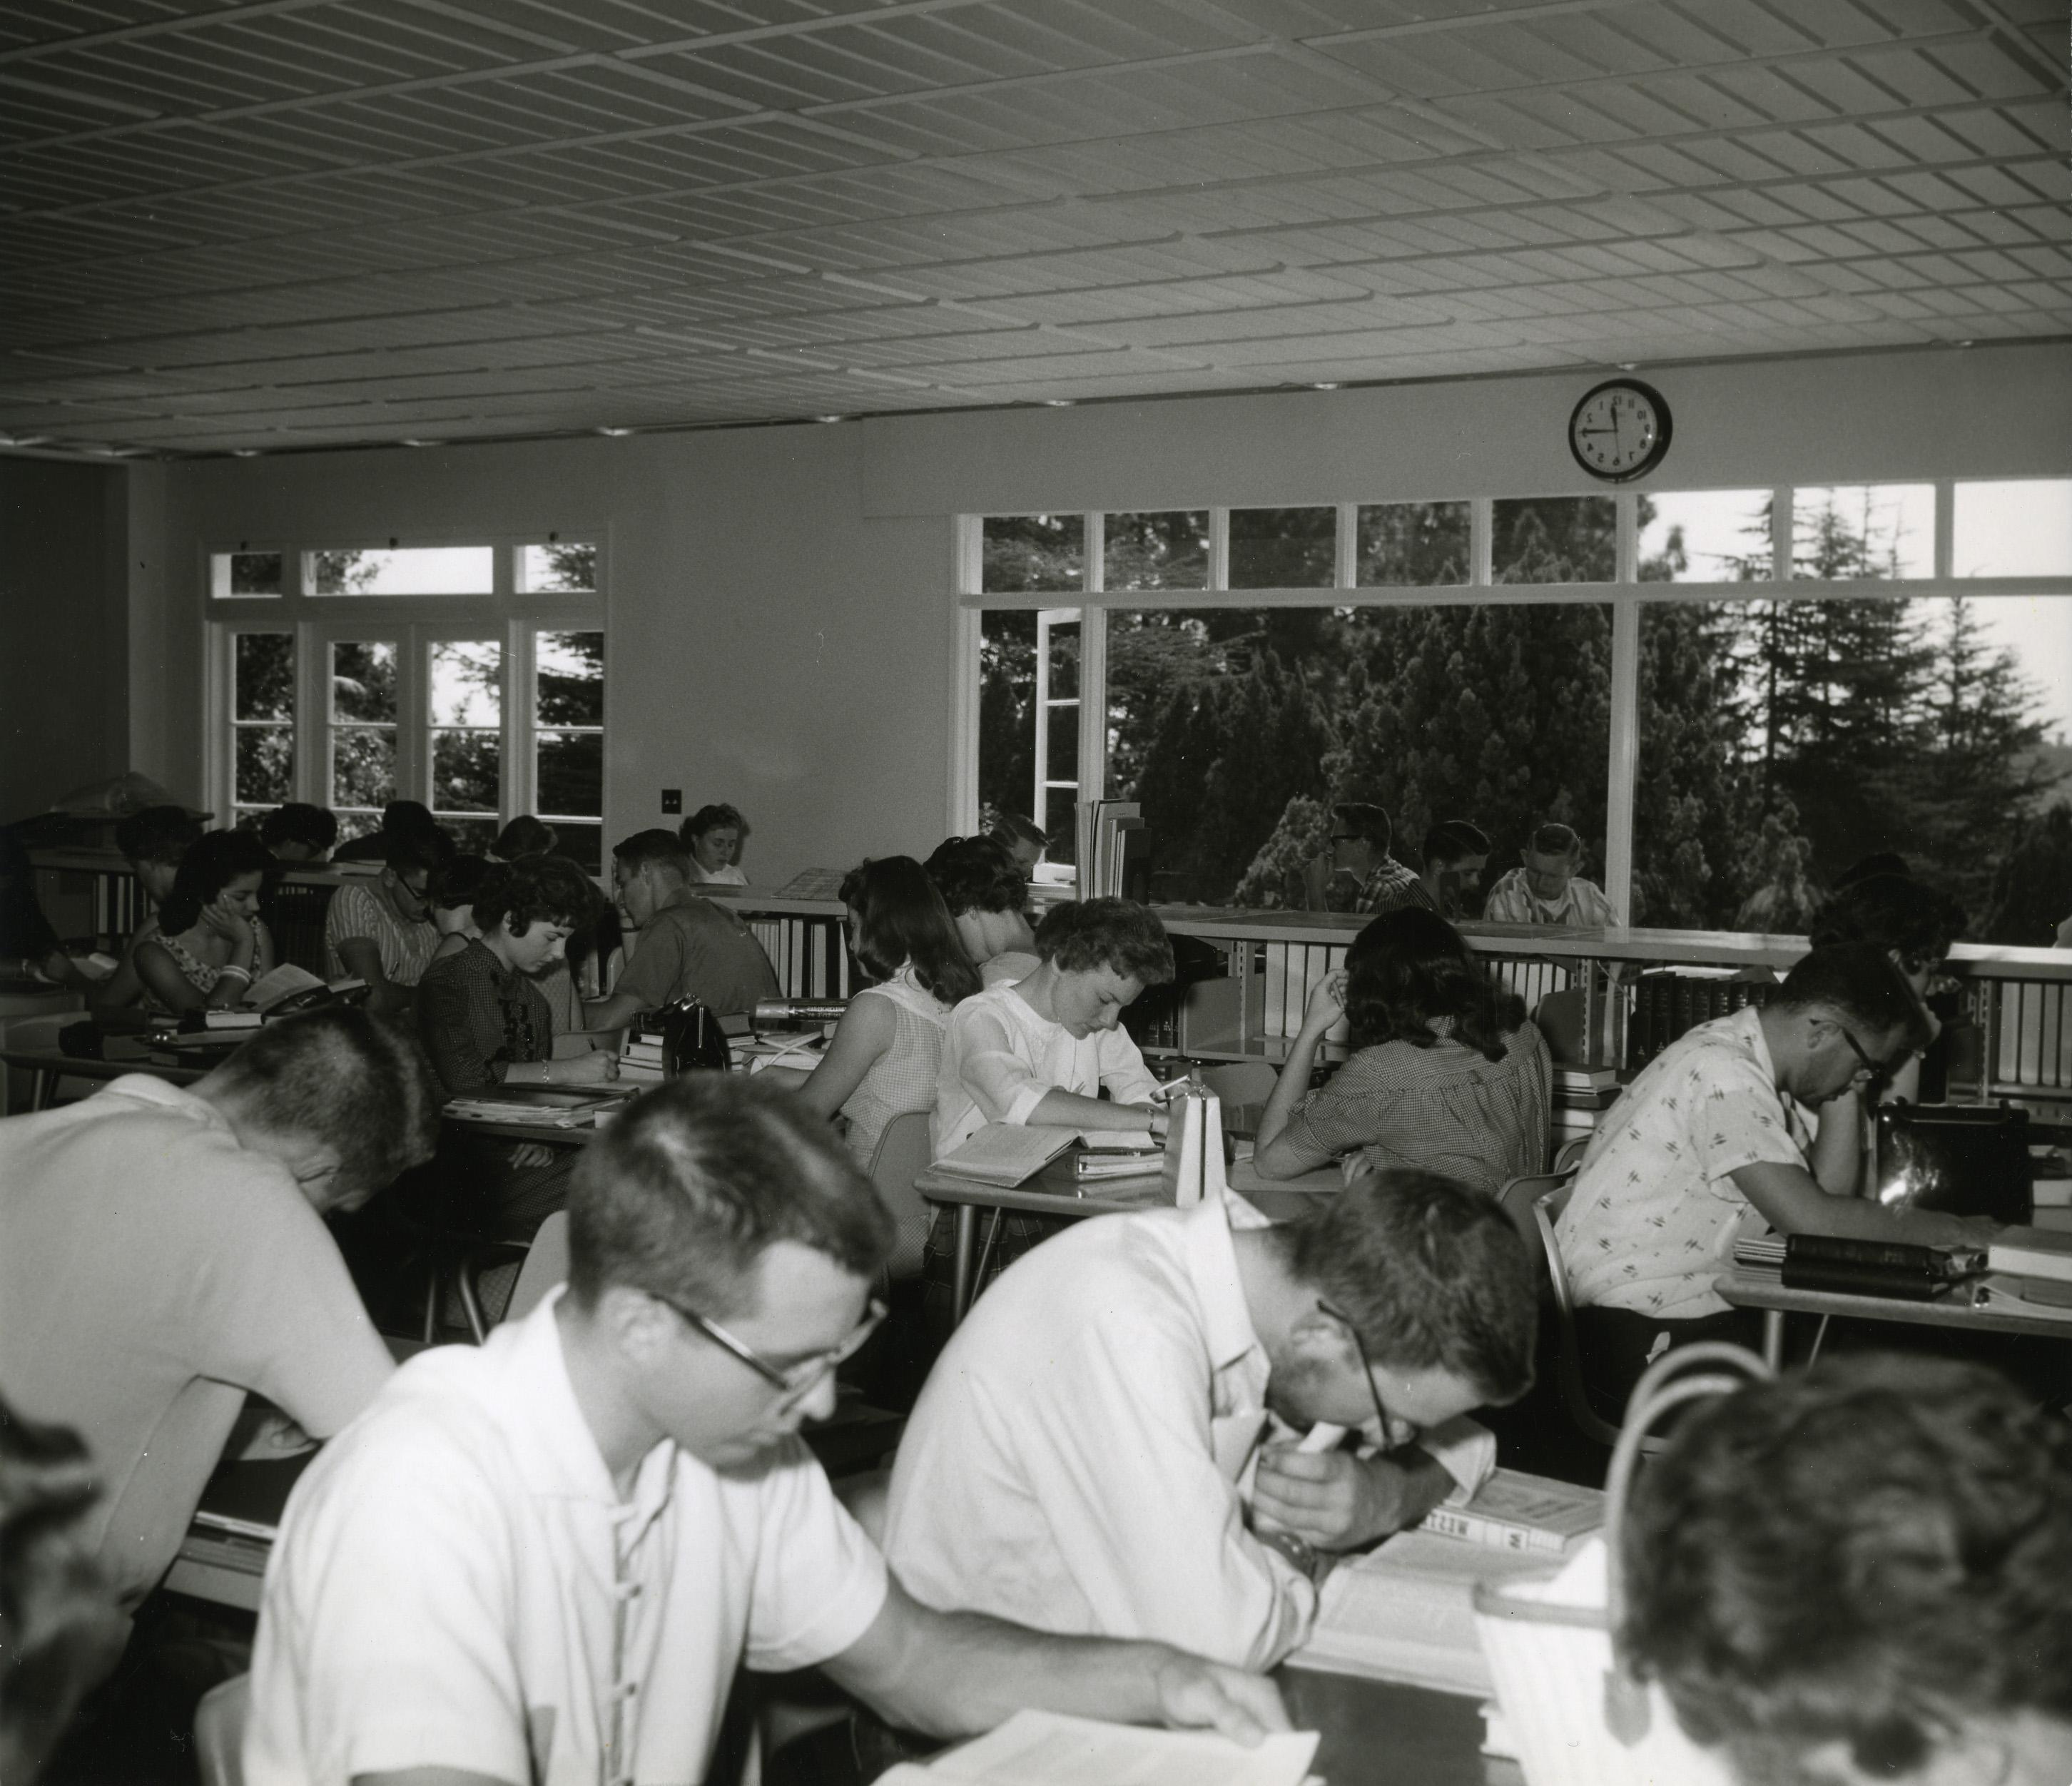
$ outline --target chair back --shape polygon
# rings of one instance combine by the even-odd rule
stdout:
[[[1564,1200],[1574,1173],[1572,1170],[1523,1175],[1508,1180],[1498,1192],[1498,1203],[1525,1246],[1543,1294],[1548,1288],[1547,1259],[1540,1229],[1535,1218],[1535,1206],[1542,1197],[1557,1194]]]
[[[1602,1418],[1590,1401],[1585,1389],[1576,1324],[1576,1311],[1556,1235],[1556,1226],[1573,1191],[1575,1175],[1572,1169],[1554,1188],[1542,1191],[1528,1205],[1546,1274],[1543,1281],[1552,1301],[1556,1330],[1556,1378],[1560,1400],[1572,1422],[1589,1438],[1607,1447],[1618,1445],[1622,1427]],[[1659,1453],[1667,1441],[1655,1436],[1640,1440],[1640,1451],[1649,1456]]]
[[[1590,1134],[1574,1135],[1562,1144],[1555,1154],[1552,1167],[1556,1173],[1569,1172],[1580,1166],[1593,1137]]]
[[[536,1233],[520,1271],[502,1319],[508,1321],[520,1319],[536,1307],[553,1289],[566,1280],[569,1269],[569,1218],[566,1210],[558,1210],[548,1216]]]
[[[915,1188],[915,1180],[932,1163],[929,1112],[906,1112],[892,1118],[882,1133],[869,1168],[870,1180],[894,1219],[898,1234],[889,1270],[894,1282],[919,1275],[923,1249],[932,1219],[931,1207]]]
[[[210,1689],[199,1701],[195,1715],[195,1735],[197,1765],[201,1786],[244,1786],[240,1751],[250,1710],[250,1676],[242,1673]]]

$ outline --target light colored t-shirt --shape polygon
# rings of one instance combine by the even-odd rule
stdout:
[[[1120,1027],[1075,1039],[1064,1026],[1038,1015],[1023,999],[1013,984],[989,986],[956,1006],[950,1019],[931,1130],[935,1158],[941,1158],[989,1121],[1026,1124],[1046,1093],[1056,1088],[1090,1097],[1105,1086],[1117,1103],[1141,1103],[1157,1088],[1133,1040]]]
[[[1758,1010],[1753,1006],[1693,1028],[1645,1067],[1597,1130],[1556,1233],[1572,1294],[1580,1305],[1615,1307],[1676,1320],[1724,1312],[1729,1305],[1711,1288],[1715,1277],[1729,1266],[1733,1241],[1750,1208],[1730,1174],[1749,1165],[1767,1163],[1807,1167],[1811,1133],[1797,1104],[1779,1091]]]
[[[429,919],[406,924],[367,885],[351,882],[337,888],[327,907],[325,925],[325,957],[328,977],[335,980],[350,971],[337,953],[339,943],[352,939],[368,939],[376,944],[383,976],[394,986],[416,986],[439,944],[439,933]]]
[[[413,1359],[364,1418],[326,1449],[296,1488],[268,1571],[253,1663],[244,1767],[248,1786],[343,1786],[356,1775],[437,1766],[541,1786],[703,1780],[737,1666],[784,1672],[819,1664],[853,1645],[879,1613],[888,1591],[883,1560],[834,1499],[821,1468],[796,1437],[753,1466],[719,1473],[668,1441],[648,1453],[623,1502],[569,1385],[557,1319],[560,1292],[521,1321],[498,1327],[484,1348],[442,1348]]]
[[[1231,1229],[1264,1225],[1257,1212],[1235,1197],[1227,1203],[1081,1221],[1018,1261],[972,1307],[930,1376],[899,1446],[889,1501],[885,1553],[905,1588],[929,1606],[983,1611],[1052,1632],[1159,1640],[1235,1666],[1269,1668],[1307,1636],[1317,1603],[1312,1583],[1246,1529],[1256,1455],[1271,1433],[1265,1398],[1271,1371],[1243,1294]],[[1423,1442],[1462,1485],[1452,1498],[1462,1500],[1494,1466],[1491,1436],[1464,1419],[1434,1430]]]
[[[327,1230],[282,1164],[242,1147],[221,1113],[186,1090],[140,1074],[121,1077],[82,1103],[0,1121],[0,1396],[23,1418],[74,1427],[86,1441],[104,1488],[87,1530],[126,1605],[141,1599],[169,1566],[249,1389],[274,1402],[316,1438],[335,1434],[369,1403],[393,1369]]]
[[[637,997],[644,1010],[655,1010],[687,995],[695,997],[718,1017],[750,1011],[758,1001],[781,996],[773,968],[756,937],[730,910],[681,889],[655,911],[640,932],[611,990]]]

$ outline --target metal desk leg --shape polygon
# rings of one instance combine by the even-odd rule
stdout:
[[[968,1311],[972,1298],[974,1241],[976,1237],[976,1212],[973,1205],[960,1204],[956,1207],[952,1298],[953,1324],[960,1324]]]
[[[1773,1371],[1782,1370],[1784,1349],[1785,1311],[1773,1309],[1764,1311],[1762,1352],[1765,1361]]]

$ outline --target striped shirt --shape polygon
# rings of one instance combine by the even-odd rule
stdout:
[[[325,957],[328,977],[335,979],[350,973],[337,951],[343,942],[357,939],[370,940],[377,946],[381,973],[393,986],[414,986],[420,982],[441,940],[430,919],[406,922],[368,885],[350,884],[339,887],[328,903],[325,920]]]
[[[1375,1168],[1413,1167],[1441,1173],[1494,1196],[1509,1179],[1543,1171],[1548,1136],[1550,1068],[1548,1050],[1536,1027],[1528,1019],[1506,1038],[1504,1056],[1494,1063],[1465,1044],[1446,1040],[1421,1048],[1399,1039],[1358,1051],[1323,1088],[1309,1093],[1285,1130],[1280,1145],[1295,1150],[1298,1171],[1309,1171],[1355,1150]]]

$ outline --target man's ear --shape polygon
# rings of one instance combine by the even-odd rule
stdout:
[[[613,1285],[603,1290],[592,1320],[611,1337],[622,1352],[637,1362],[646,1364],[656,1356],[669,1336],[668,1329],[679,1318],[657,1300],[629,1286]]]
[[[1337,1364],[1352,1348],[1342,1324],[1323,1314],[1321,1309],[1314,1306],[1292,1321],[1286,1331],[1288,1348],[1305,1360]]]

